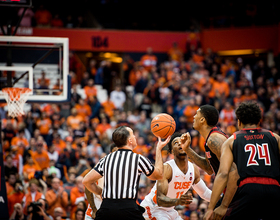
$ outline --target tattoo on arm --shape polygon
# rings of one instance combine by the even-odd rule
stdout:
[[[208,146],[211,150],[217,157],[220,161],[221,152],[221,148],[226,139],[221,138],[217,136],[215,136],[213,135],[209,137],[207,144]]]

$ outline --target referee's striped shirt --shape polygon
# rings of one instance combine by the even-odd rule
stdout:
[[[154,167],[150,161],[150,160],[143,156],[135,153],[130,150],[124,149],[120,149],[110,154],[101,159],[98,163],[94,168],[97,172],[104,176],[104,185],[102,195],[103,199],[137,199],[137,194],[140,175],[143,172],[147,176],[151,175],[154,171]]]

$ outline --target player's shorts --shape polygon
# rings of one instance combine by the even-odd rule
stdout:
[[[269,185],[252,183],[248,183],[238,188],[236,201],[231,203],[225,216],[224,215],[224,219],[230,220],[234,220],[236,219],[241,220],[245,219],[260,220],[258,219],[268,220],[275,219],[276,216],[279,216],[280,199],[280,187],[276,185]]]
[[[160,207],[156,205],[153,204],[153,203],[146,200],[143,200],[140,205],[145,208],[145,212],[143,213],[143,217],[147,220],[182,220],[178,213],[175,209],[165,209],[164,207]]]

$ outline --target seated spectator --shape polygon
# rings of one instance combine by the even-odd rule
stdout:
[[[253,89],[248,86],[246,87],[245,87],[243,91],[243,95],[241,97],[241,101],[243,102],[255,100],[255,101],[257,100],[257,96],[253,91]]]
[[[60,179],[56,178],[54,178],[53,177],[51,185],[53,187],[47,191],[46,195],[46,199],[48,203],[49,206],[47,211],[54,219],[55,217],[55,211],[54,213],[55,208],[59,207],[62,208],[63,214],[63,216],[66,216],[66,208],[68,204],[68,195],[67,193],[60,184]]]
[[[97,89],[94,84],[94,80],[89,78],[87,81],[87,83],[84,87],[84,89],[86,96],[86,100],[89,100],[89,97],[93,96],[97,96]]]
[[[76,108],[77,112],[77,114],[83,117],[85,121],[89,121],[88,120],[92,113],[90,105],[89,105],[85,99],[80,98],[78,102],[74,107]]]
[[[102,117],[101,121],[102,122],[98,124],[96,128],[96,134],[99,136],[103,135],[103,133],[105,133],[107,129],[110,129],[111,127],[110,123],[108,123],[107,117]]]
[[[37,81],[38,85],[42,85],[41,84],[43,81],[44,83],[47,87],[50,85],[50,79],[46,78],[46,72],[43,70],[42,69],[41,75],[40,79],[39,77]]]
[[[108,95],[108,99],[100,104],[102,105],[102,106],[105,113],[109,118],[113,116],[114,112],[114,111],[116,108],[116,107],[112,101],[110,99]],[[102,110],[101,108],[100,110]]]
[[[35,160],[38,165],[39,165],[41,169],[48,168],[49,168],[49,164],[50,160],[48,154],[48,152],[44,149],[43,148],[43,144],[42,142],[38,142],[36,146],[36,151],[31,153],[33,160]]]
[[[73,129],[77,129],[79,128],[79,124],[80,122],[86,120],[83,117],[77,114],[78,113],[76,108],[72,108],[71,111],[71,115],[69,116],[68,117],[66,121],[67,126],[71,127]]]
[[[211,91],[209,93],[209,97],[212,98],[217,97],[215,98],[220,98],[220,99],[224,97],[225,98],[227,98],[229,95],[230,94],[229,85],[225,80],[222,74],[218,74],[216,77],[216,81],[215,79],[214,82],[213,82]]]

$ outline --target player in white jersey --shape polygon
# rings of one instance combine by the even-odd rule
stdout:
[[[145,198],[140,205],[146,209],[145,213],[143,215],[145,219],[154,220],[158,219],[163,220],[178,220],[182,219],[174,208],[175,206],[180,205],[186,205],[191,203],[192,199],[192,195],[188,190],[192,187],[198,194],[202,198],[209,202],[211,195],[211,191],[200,178],[199,168],[195,165],[188,161],[188,157],[184,150],[181,147],[180,140],[181,134],[176,132],[172,136],[170,141],[168,144],[169,150],[174,154],[174,159],[167,161],[164,165],[164,175],[163,179],[157,181],[149,194]]]

